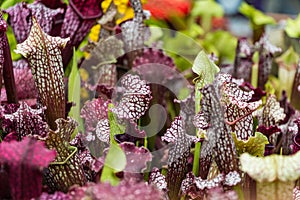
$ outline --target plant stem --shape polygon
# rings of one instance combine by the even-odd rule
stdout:
[[[193,163],[193,168],[192,170],[195,176],[198,176],[199,174],[199,164],[201,148],[201,143],[199,142],[198,141],[195,145],[195,149]],[[201,94],[200,89],[204,86],[204,82],[202,80],[198,80],[200,81],[195,82],[195,113],[198,114],[196,113],[200,112],[200,106]],[[196,132],[198,131],[197,129]]]
[[[3,72],[3,76],[5,88],[6,89],[7,101],[9,103],[18,103],[15,81],[14,77],[13,68],[10,50],[8,41],[7,37],[5,33],[1,33],[3,34],[2,38],[4,43],[3,50],[3,55],[5,59],[4,61]]]
[[[198,176],[199,174],[199,164],[200,154],[201,146],[201,142],[197,142],[195,145],[195,149],[193,163],[193,168],[192,170],[195,176]]]

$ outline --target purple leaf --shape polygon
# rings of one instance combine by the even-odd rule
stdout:
[[[85,1],[79,0],[71,0],[69,1],[70,5],[67,8],[60,36],[63,38],[70,37],[71,45],[76,47],[80,46],[79,45],[91,28],[95,23],[95,19],[100,17],[102,15],[101,4],[102,1],[92,0]]]
[[[0,36],[1,40],[0,45],[0,88],[2,88],[3,69],[5,60],[5,56],[4,53],[6,47],[7,49],[7,44],[5,39],[6,35],[7,25],[6,21],[3,19],[2,12],[0,15]]]
[[[158,168],[153,168],[150,174],[149,179],[149,184],[154,186],[160,190],[165,191],[167,190],[167,184],[165,176],[161,174]]]
[[[190,135],[195,135],[196,131],[194,123],[195,105],[195,93],[193,92],[191,92],[188,97],[183,100],[179,100],[175,99],[174,102],[180,104],[180,112],[179,114],[183,119],[185,123],[186,132]],[[196,137],[194,137],[194,138],[196,142]]]
[[[0,14],[0,36],[1,40],[0,45],[0,74],[1,78],[0,79],[1,82],[0,85],[2,89],[2,78],[3,78],[5,86],[8,103],[17,103],[18,101],[16,93],[16,87],[14,78],[12,61],[9,43],[8,44],[8,39],[6,35],[7,25],[3,18],[2,13],[1,11]]]
[[[117,186],[113,186],[107,183],[100,183],[96,184],[90,183],[83,187],[75,187],[71,189],[67,194],[60,192],[56,192],[52,194],[43,193],[39,199],[44,200],[69,200],[73,199],[78,200],[82,199],[113,200],[119,199],[126,200],[137,200],[141,199],[146,200],[163,200],[165,199],[162,192],[144,182],[123,181]]]
[[[20,106],[17,111],[11,114],[4,114],[4,118],[11,121],[13,123],[12,124],[9,128],[17,133],[18,137],[19,141],[20,140],[25,136],[32,135],[30,136],[35,136],[46,137],[46,135],[48,131],[48,127],[47,123],[43,121],[41,116],[39,115],[43,114],[43,109],[33,109],[29,107],[26,103],[22,102]]]
[[[288,100],[287,93],[284,91],[282,91],[281,99],[279,100],[280,106],[280,107],[284,109],[285,116],[284,120],[282,120],[281,124],[286,124],[289,120],[295,113],[295,110],[291,105]]]
[[[200,198],[204,195],[204,192],[202,191],[197,190],[197,188],[195,182],[195,178],[196,178],[193,173],[189,172],[186,176],[186,178],[182,181],[181,188],[182,193],[189,196],[191,199]]]
[[[210,168],[213,160],[213,156],[214,152],[213,153],[212,148],[210,142],[206,140],[204,140],[201,145],[200,159],[199,162],[199,175],[202,179],[206,179],[209,173]]]
[[[114,139],[119,143],[125,142],[129,142],[136,143],[137,141],[141,141],[146,137],[146,133],[144,130],[140,130],[135,122],[131,120],[123,120],[122,123],[122,125],[126,127],[125,132],[124,134],[120,134],[114,135]]]
[[[37,92],[37,90],[35,86],[33,77],[27,61],[23,59],[20,59],[20,60],[13,62],[13,71],[15,79],[16,86],[16,90],[18,99],[25,102],[31,106],[36,104]],[[1,92],[1,101],[7,101],[6,93],[6,89],[2,87]]]
[[[157,80],[161,81],[165,83],[178,75],[178,73],[175,69],[175,65],[171,57],[167,56],[162,50],[153,48],[146,48],[143,50],[143,54],[137,57],[136,58],[133,63],[133,67],[132,69],[133,71],[138,73],[143,79],[148,80],[152,80],[154,77],[156,81]]]
[[[125,50],[128,54],[129,66],[132,66],[132,64],[136,56],[140,55],[143,47],[144,47],[144,43],[147,39],[149,34],[148,33],[149,30],[147,30],[143,21],[144,16],[143,11],[142,5],[140,0],[136,1],[137,0],[130,0],[130,3],[134,11],[134,18],[131,20],[125,21],[125,22],[121,24],[121,31],[122,37],[125,45]]]
[[[264,86],[268,79],[268,77],[271,71],[273,58],[275,53],[280,52],[281,52],[281,49],[271,44],[266,35],[263,35],[257,43],[255,43],[256,48],[259,49],[259,58],[258,77],[258,87],[262,89],[264,88]]]
[[[227,186],[234,186],[241,182],[241,178],[240,174],[236,171],[231,171],[233,172],[229,172],[228,175],[227,173],[224,179],[224,183],[223,184]]]
[[[238,200],[239,198],[237,193],[233,190],[224,191],[221,187],[219,187],[211,189],[208,191],[207,200]]]
[[[120,146],[125,153],[126,158],[127,162],[126,166],[124,170],[125,172],[138,173],[143,172],[147,167],[147,162],[149,162],[152,160],[152,156],[148,149],[147,149],[143,147],[137,147],[132,143],[126,142],[124,142],[120,144]]]
[[[257,131],[262,133],[268,137],[269,138],[272,134],[277,133],[282,131],[280,130],[282,129],[278,128],[278,126],[272,126],[274,125],[267,127],[264,125],[260,125],[257,129]]]
[[[239,79],[243,78],[245,82],[251,82],[252,70],[253,60],[252,62],[252,57],[254,53],[254,50],[252,46],[247,39],[248,38],[239,38],[236,50],[236,54],[234,64],[234,68],[233,77]]]
[[[79,159],[76,154],[77,148],[69,145],[71,135],[74,131],[77,124],[75,121],[70,118],[67,119],[69,120],[59,119],[56,120],[57,125],[57,129],[54,133],[51,129],[46,140],[46,144],[47,148],[51,149],[55,149],[57,153],[57,158],[56,156],[55,162],[51,163],[46,172],[45,176],[45,180],[50,189],[53,191],[59,190],[60,191],[67,192],[70,187],[75,184],[82,185],[86,184],[86,179]]]
[[[55,9],[50,9],[40,2],[35,2],[31,4],[27,4],[24,2],[17,4],[6,11],[9,15],[9,22],[13,29],[14,34],[18,43],[20,43],[24,41],[28,36],[30,31],[30,29],[33,23],[31,17],[35,16],[42,29],[45,33],[50,34],[51,31],[54,24],[55,18],[57,16],[60,14],[63,14],[64,10],[60,8],[53,10]]]
[[[146,132],[144,130],[140,130],[138,127],[137,123],[134,122],[130,120],[126,123],[126,128],[125,133],[126,133],[138,139],[143,138],[147,137],[146,136]]]
[[[109,101],[105,101],[101,98],[97,98],[90,101],[85,102],[85,104],[81,110],[81,116],[85,121],[85,129],[88,131],[93,131],[95,130],[97,125],[100,120],[107,119],[108,105],[111,102]]]
[[[19,100],[33,99],[37,98],[37,90],[35,86],[34,81],[28,62],[24,61],[26,60],[21,59],[13,63],[14,69],[14,74],[15,78],[17,95]]]
[[[204,113],[199,112],[199,113],[194,116],[193,123],[196,128],[205,130],[209,128],[209,123],[208,123]]]
[[[143,147],[137,147],[132,143],[128,142],[124,142],[120,144],[121,149],[124,151],[126,158],[126,162],[127,162],[126,166],[124,170],[124,177],[126,180],[130,179],[138,181],[144,180],[141,174],[143,171],[147,169],[147,163],[151,161],[152,160],[152,156],[148,149],[147,149]]]
[[[161,49],[149,48],[145,48],[142,55],[137,57],[134,61],[133,66],[133,68],[139,67],[139,66],[147,64],[153,64],[153,63],[157,64],[161,64],[167,66],[171,68],[175,68],[176,67],[171,57],[167,56]]]
[[[205,145],[200,148],[206,148],[206,152],[209,152],[210,147],[213,154],[218,167],[219,171],[226,174],[232,171],[236,171],[237,169],[236,155],[234,143],[231,135],[231,131],[228,125],[225,123],[223,111],[220,102],[220,97],[219,99],[220,93],[218,87],[219,83],[214,81],[215,88],[212,84],[205,87],[201,90],[203,96],[201,100],[201,111],[203,115],[207,120],[210,125],[207,131],[208,141]],[[201,161],[202,154],[200,158]],[[206,174],[208,172],[203,172]],[[206,156],[207,154],[202,155]],[[204,146],[209,145],[206,147]],[[201,163],[200,166],[201,169]]]
[[[15,132],[11,132],[5,136],[3,140],[5,142],[18,141],[19,139],[18,138],[18,134]]]
[[[169,141],[174,144],[170,148],[168,158],[168,170],[166,178],[168,189],[168,194],[170,199],[177,199],[179,194],[180,188],[181,183],[184,178],[187,165],[187,161],[190,151],[190,147],[192,140],[188,136],[184,128],[184,124],[182,118],[179,116],[174,119],[174,120],[164,136],[164,140]]]
[[[64,192],[57,191],[53,194],[49,194],[45,192],[43,193],[42,194],[38,199],[41,200],[71,200],[73,199],[71,195],[63,193]]]
[[[104,85],[108,87],[114,87],[117,82],[117,75],[116,66],[114,65],[104,65],[97,69],[99,72],[98,80],[97,84],[100,85]]]
[[[267,99],[266,103],[262,109],[256,111],[255,115],[257,115],[259,122],[259,124],[265,125],[267,127],[278,125],[285,117],[284,109],[280,107],[280,103],[277,101],[275,96],[274,95],[270,95]]]
[[[142,80],[136,75],[131,75],[129,74],[121,78],[121,85],[123,88],[124,92],[120,101],[118,105],[114,108],[111,110],[121,119],[127,119],[134,120],[138,119],[143,115],[144,115],[146,111],[148,108],[151,98],[151,93],[150,88],[146,83],[146,81]]]
[[[65,4],[60,0],[37,0],[37,1],[42,3],[43,4],[47,7],[52,8],[50,9],[63,8],[65,7]]]
[[[6,11],[9,15],[8,21],[12,28],[16,39],[18,43],[22,42],[28,37],[32,23],[31,19],[30,19],[32,15],[30,10],[25,2],[21,2],[23,3],[19,3],[12,7],[6,10]]]
[[[225,117],[229,125],[231,125],[231,130],[236,133],[238,139],[247,140],[249,137],[254,136],[253,127],[253,122],[252,113],[261,105],[261,101],[248,102],[252,97],[253,91],[248,92],[240,89],[237,84],[233,83],[224,83],[222,94],[222,99],[225,109]]]
[[[159,200],[163,200],[163,194],[158,190],[154,187],[149,185],[144,182],[139,182],[123,181],[117,186],[112,186],[106,183],[102,184],[98,184],[90,188],[89,191],[91,191],[91,199],[102,199],[113,200],[117,199],[128,200],[138,200],[136,199],[151,200],[155,199]]]
[[[298,89],[300,84],[300,61],[297,66],[296,72],[294,78],[292,89],[291,100],[291,105],[296,109],[300,110],[300,106],[299,102],[300,98],[300,93]]]
[[[104,163],[104,158],[102,162],[100,157],[100,159],[97,159],[93,156],[85,143],[84,138],[82,134],[77,134],[74,139],[70,142],[70,145],[77,147],[78,151],[78,156],[84,169],[85,173],[88,178],[89,181],[96,181],[97,183],[97,180],[95,180],[97,173],[101,170]],[[101,148],[100,144],[97,148],[98,151],[102,151]]]
[[[114,88],[117,82],[117,69],[115,64],[106,64],[96,68],[90,67],[95,65],[93,64],[88,64],[90,60],[85,60],[82,64],[81,67],[86,69],[91,77],[88,81],[90,82],[88,83],[84,83],[86,88],[91,91],[96,91],[96,96],[99,97],[103,98],[104,100],[113,98],[112,97],[112,95],[114,91]],[[94,57],[89,59],[93,61],[94,61]]]
[[[29,62],[35,80],[35,84],[37,88],[40,100],[42,105],[46,107],[45,115],[46,115],[47,122],[51,128],[55,130],[56,126],[55,121],[56,119],[65,117],[65,97],[64,74],[63,70],[61,53],[61,49],[65,46],[69,39],[62,39],[58,37],[52,37],[44,33],[35,18],[31,18],[33,19],[33,25],[31,29],[30,33],[27,39],[22,43],[17,45],[16,52],[22,54]]]
[[[49,162],[55,158],[55,152],[46,149],[43,143],[35,140],[31,138],[25,138],[20,142],[15,141],[8,143],[3,141],[0,145],[0,163],[8,165],[9,171],[9,184],[11,189],[11,193],[14,199],[29,199],[37,197],[41,194],[42,190],[42,173],[41,169],[48,166]]]
[[[107,143],[109,143],[110,139],[110,129],[109,120],[107,119],[102,119],[97,123],[96,130],[96,135],[100,141]]]
[[[205,196],[205,191],[213,188],[222,186],[222,182],[224,181],[224,175],[220,174],[214,178],[210,180],[202,179],[198,177],[195,177],[190,171],[187,175],[187,176],[183,181],[181,185],[181,189],[183,193],[184,194],[188,196],[192,199],[203,198],[204,194]]]
[[[266,92],[264,91],[260,88],[254,88],[250,83],[246,82],[243,83],[239,86],[245,90],[251,90],[255,93],[252,94],[252,98],[248,101],[250,102],[252,102],[256,101],[261,100],[263,96],[266,96]]]
[[[191,144],[191,141],[196,141],[195,136],[191,136],[186,134],[185,125],[185,124],[181,116],[180,117],[176,117],[174,121],[173,121],[171,126],[161,138],[162,140],[167,142],[170,143],[175,143],[183,137],[186,137],[189,141],[190,143],[188,144]]]
[[[294,188],[293,191],[293,200],[300,200],[300,193],[299,186],[298,186]]]
[[[186,175],[188,176],[184,180],[181,185],[181,189],[183,193],[189,196],[193,199],[197,197],[203,197],[204,194],[207,193],[210,195],[210,190],[214,190],[216,188],[221,188],[224,186],[234,186],[238,184],[241,180],[241,178],[238,172],[234,171],[229,173],[225,176],[222,174],[217,175],[217,176],[212,179],[208,180],[206,179],[202,179],[199,177],[195,177],[191,172]]]

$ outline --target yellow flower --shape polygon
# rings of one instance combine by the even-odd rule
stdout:
[[[98,40],[99,35],[101,26],[100,24],[97,24],[91,28],[89,36],[89,39],[94,42],[97,42]]]
[[[116,24],[119,24],[124,21],[130,19],[134,17],[134,13],[132,8],[129,5],[129,0],[113,0],[114,4],[117,6],[118,13],[120,14],[121,18],[117,19]],[[105,13],[107,10],[112,1],[112,0],[104,0],[102,3],[102,8]],[[142,4],[146,3],[146,0],[142,0]]]
[[[101,5],[104,12],[106,12],[108,8],[112,1],[117,7],[119,19],[116,19],[116,24],[118,24],[122,23],[122,22],[133,18],[134,17],[134,13],[133,9],[129,6],[129,0],[104,0]],[[89,34],[89,40],[94,42],[98,42],[100,30],[101,27],[100,24],[96,24],[98,25],[93,26]],[[145,4],[147,0],[141,0],[142,4]],[[89,54],[85,55],[88,56],[88,55]]]

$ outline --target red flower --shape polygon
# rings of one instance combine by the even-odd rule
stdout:
[[[148,0],[146,4],[144,5],[144,9],[148,10],[150,11],[152,16],[157,19],[169,19],[173,16],[183,17],[189,13],[191,9],[191,1],[189,0],[171,0],[173,1],[165,0]]]

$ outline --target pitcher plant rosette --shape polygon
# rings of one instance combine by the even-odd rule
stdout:
[[[265,27],[269,24],[277,24],[275,20],[245,3],[241,4],[240,12],[250,19],[253,30],[253,38],[247,37],[236,38],[228,29],[222,6],[211,0],[204,1],[178,0],[171,2],[150,0],[146,1],[134,0],[79,0],[59,1],[30,0],[22,2],[1,1],[0,32],[0,83],[1,89],[0,122],[0,199],[37,199],[41,200],[60,199],[118,199],[122,200],[145,199],[179,200],[188,199],[246,199],[300,199],[300,157],[299,73],[299,54],[290,46],[277,47]],[[292,27],[288,25],[286,34],[297,35]],[[290,84],[281,85],[288,76]],[[289,24],[297,21],[290,19]]]

